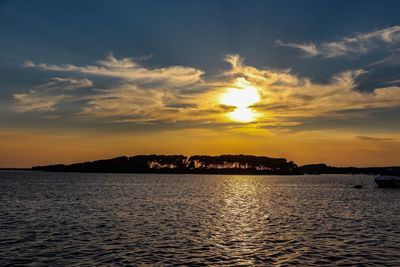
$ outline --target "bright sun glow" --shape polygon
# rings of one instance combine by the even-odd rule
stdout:
[[[254,111],[249,108],[238,108],[231,112],[229,113],[229,117],[236,121],[241,122],[251,122],[255,120],[257,116],[257,115]]]
[[[220,103],[224,105],[236,107],[236,109],[228,114],[230,118],[236,121],[245,123],[254,121],[258,116],[258,115],[250,106],[260,101],[260,95],[257,89],[249,84],[246,80],[242,79],[238,79],[235,84],[235,88],[227,88],[225,92],[221,96]]]

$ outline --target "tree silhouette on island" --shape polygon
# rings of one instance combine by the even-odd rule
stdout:
[[[143,173],[208,174],[235,174],[284,175],[317,174],[380,174],[390,172],[400,172],[400,166],[386,167],[366,167],[362,168],[350,167],[334,167],[323,164],[312,164],[300,166],[284,158],[273,158],[265,156],[241,155],[222,155],[218,156],[196,155],[188,157],[183,155],[138,155],[130,157],[123,156],[111,159],[98,160],[90,162],[78,163],[68,165],[60,164],[44,166],[34,166],[31,170],[58,172],[113,173]]]

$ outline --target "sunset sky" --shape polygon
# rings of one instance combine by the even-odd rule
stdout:
[[[400,3],[395,1],[192,1],[22,1],[0,1],[0,167],[26,167],[56,163],[68,163],[138,154],[249,154],[288,158],[300,164],[323,162],[334,166],[377,166],[400,165]]]

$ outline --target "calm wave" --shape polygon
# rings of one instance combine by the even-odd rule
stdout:
[[[373,178],[368,176],[329,175],[313,176],[223,176],[203,175],[93,174],[54,173],[0,171],[0,265],[35,265],[39,266],[70,265],[230,265],[296,265],[316,266],[327,265],[400,266],[400,190],[375,188]],[[359,183],[361,178],[365,184],[363,189],[353,189],[352,185]]]

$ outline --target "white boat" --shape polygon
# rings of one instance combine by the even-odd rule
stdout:
[[[400,177],[398,176],[382,175],[378,175],[380,176],[375,177],[375,181],[378,187],[383,187],[394,188],[399,187],[400,189]]]

